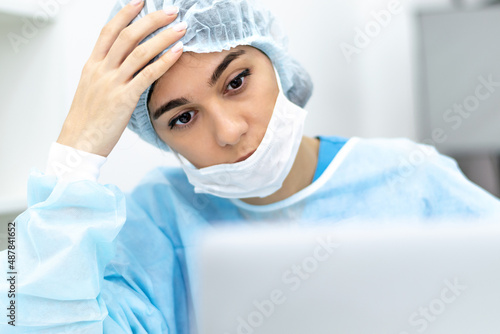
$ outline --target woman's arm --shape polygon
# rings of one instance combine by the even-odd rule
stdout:
[[[143,208],[131,199],[127,202],[118,188],[86,180],[66,182],[56,181],[55,177],[33,172],[29,180],[29,208],[15,220],[16,234],[14,245],[16,257],[13,270],[7,260],[8,250],[0,251],[0,268],[2,273],[16,272],[14,288],[4,279],[0,284],[0,304],[8,306],[13,300],[15,309],[13,320],[3,315],[0,321],[0,333],[186,333],[187,322],[186,290],[181,268],[170,238],[161,231]],[[16,295],[9,297],[9,290]]]
[[[0,304],[6,307],[0,322],[0,333],[169,333],[177,332],[175,320],[182,307],[164,307],[166,301],[182,296],[182,292],[161,294],[162,304],[158,304],[158,291],[153,292],[147,285],[149,271],[127,241],[128,228],[121,232],[124,226],[137,226],[142,224],[150,229],[154,228],[147,215],[126,211],[125,198],[119,189],[111,185],[101,185],[87,177],[78,176],[69,179],[33,172],[28,180],[28,209],[15,219],[15,234],[10,251],[15,253],[15,261],[8,262],[9,249],[0,252],[0,269],[4,276],[10,271],[15,278],[12,285],[4,278],[0,283]],[[60,144],[105,157],[110,153],[124,130],[142,92],[173,65],[182,53],[169,51],[154,63],[143,67],[158,53],[180,38],[185,32],[168,29],[139,46],[139,42],[151,32],[172,22],[177,15],[158,11],[128,25],[139,12],[143,3],[127,5],[104,27],[89,60],[84,67],[78,89],[58,140]],[[165,236],[161,246],[166,264],[172,263],[164,277],[166,284],[177,281],[170,274],[178,272],[173,249]],[[7,317],[7,305],[14,305],[13,317]],[[57,167],[71,169],[71,162]],[[138,237],[146,230],[138,230],[134,232]]]
[[[121,192],[114,186],[104,186],[91,181],[57,182],[55,177],[33,172],[28,181],[28,209],[15,219],[16,235],[14,244],[16,256],[14,267],[16,274],[15,294],[9,298],[7,291],[12,288],[2,282],[0,296],[3,306],[15,301],[16,310],[14,319],[2,317],[0,329],[1,333],[22,333],[31,331],[53,333],[67,325],[84,321],[79,326],[97,332],[106,316],[106,308],[100,296],[104,268],[114,255],[113,241],[125,222],[125,200]],[[3,274],[12,271],[7,260],[7,250],[1,252],[0,268]],[[7,323],[13,319],[16,326]]]
[[[156,61],[145,67],[149,61],[185,34],[185,29],[167,29],[143,43],[139,45],[142,40],[156,30],[173,22],[177,15],[161,11],[154,12],[129,25],[133,18],[137,16],[144,3],[135,4],[131,3],[120,10],[103,28],[92,53],[85,65],[69,112],[63,126],[57,142],[84,151],[107,157],[116,144],[127,125],[142,93],[174,64],[182,54],[182,47],[173,47]]]

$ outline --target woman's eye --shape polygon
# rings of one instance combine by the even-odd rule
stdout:
[[[232,91],[240,89],[245,83],[246,77],[251,75],[251,73],[249,69],[245,69],[245,70],[236,76],[226,87],[227,91]]]
[[[238,76],[230,82],[227,88],[229,90],[234,90],[240,88],[243,84],[245,78],[241,76]]]
[[[173,128],[176,126],[181,126],[185,125],[190,122],[194,115],[195,111],[187,111],[189,112],[185,112],[180,115],[172,120],[169,124],[170,127]]]

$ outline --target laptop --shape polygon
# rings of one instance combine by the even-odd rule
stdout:
[[[204,235],[197,251],[197,300],[195,304],[198,333],[203,334],[293,334],[304,333],[327,334],[338,333],[361,334],[402,334],[425,333],[481,334],[500,333],[500,219],[492,221],[441,222],[353,222],[310,228],[275,225],[215,228]]]

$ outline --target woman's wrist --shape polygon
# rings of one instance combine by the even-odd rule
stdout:
[[[55,175],[59,180],[66,181],[73,181],[88,180],[96,182],[99,176],[101,166],[105,163],[106,159],[105,157],[79,150],[75,148],[54,142],[50,148],[49,155],[46,167],[46,175]]]

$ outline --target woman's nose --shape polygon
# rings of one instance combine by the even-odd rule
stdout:
[[[214,134],[217,144],[223,147],[227,145],[236,145],[240,140],[241,136],[247,132],[248,128],[248,124],[241,112],[232,108],[220,108],[215,109],[210,113],[212,119]]]

